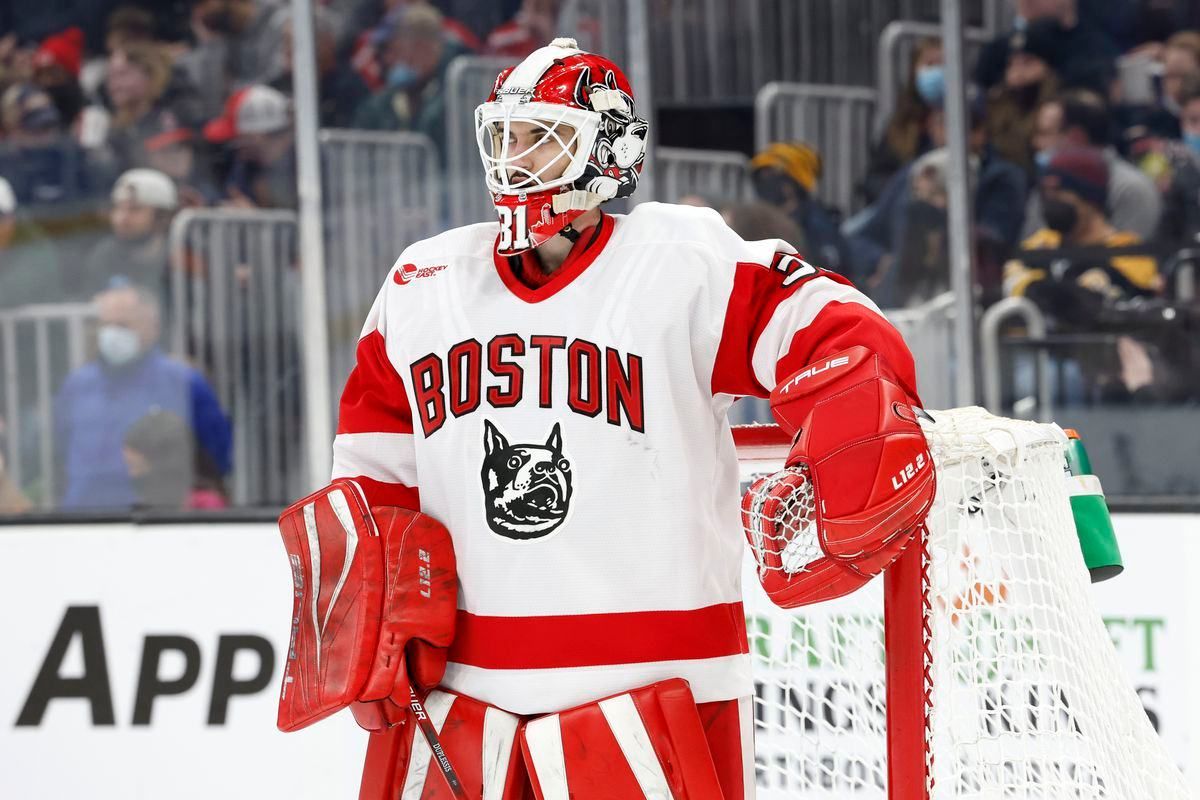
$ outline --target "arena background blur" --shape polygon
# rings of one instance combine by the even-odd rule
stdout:
[[[14,0],[0,14],[0,513],[208,512],[278,507],[308,486],[306,433],[326,432],[362,319],[381,278],[405,244],[447,228],[492,217],[475,150],[472,113],[497,71],[559,34],[628,65],[642,111],[653,120],[653,148],[637,200],[713,205],[746,237],[783,236],[813,261],[853,278],[904,329],[920,362],[923,400],[932,407],[981,403],[1001,414],[1071,421],[1083,430],[1113,502],[1134,505],[1183,501],[1200,490],[1190,456],[1200,450],[1196,275],[1200,226],[1200,12],[1184,0],[978,0],[964,3],[968,174],[959,176],[948,153],[944,55],[936,0],[830,2],[646,0],[324,0],[314,4],[315,119],[296,119],[292,11],[282,0],[46,1]],[[973,274],[976,372],[971,397],[958,397],[955,344],[947,212],[952,181],[965,179],[973,202],[968,237]],[[323,248],[325,320],[308,319],[299,264],[305,225],[297,188],[297,131],[316,140],[321,177],[318,244]],[[159,409],[179,416],[189,445],[148,470],[183,475],[184,492],[142,492],[137,479],[147,460],[124,439],[140,418]],[[104,346],[130,329],[99,314],[101,292],[136,287],[153,324],[118,370]],[[306,383],[305,329],[327,328],[328,379]],[[746,400],[733,411],[740,422],[766,418],[762,404]],[[166,371],[170,388],[149,388]]]

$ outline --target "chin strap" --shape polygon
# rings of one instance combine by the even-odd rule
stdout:
[[[572,224],[567,224],[564,228],[559,231],[559,234],[573,244],[579,240],[581,236],[580,232],[573,228]]]
[[[571,211],[587,211],[600,205],[606,198],[596,193],[580,189],[572,189],[572,190],[559,193],[552,197],[552,208],[555,214],[565,213]]]

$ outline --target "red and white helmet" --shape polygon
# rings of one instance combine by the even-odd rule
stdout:
[[[622,71],[605,57],[580,51],[574,39],[559,38],[529,55],[521,64],[500,72],[488,101],[477,107],[475,114],[477,139],[488,186],[499,215],[502,229],[497,252],[509,256],[536,247],[560,233],[574,239],[570,224],[582,214],[608,200],[630,195],[636,188],[645,153],[648,122],[635,114],[631,86]],[[510,125],[515,122],[532,123],[542,136],[520,153],[510,152]],[[515,164],[542,146],[558,146],[557,154],[535,172]],[[543,179],[542,174],[556,174],[564,158],[568,165],[559,178]]]

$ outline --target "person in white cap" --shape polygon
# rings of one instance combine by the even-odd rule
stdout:
[[[34,303],[58,302],[64,298],[60,258],[55,244],[35,222],[20,215],[16,196],[10,183],[5,178],[0,178],[0,308],[6,309]]]
[[[232,146],[234,157],[225,188],[227,204],[245,207],[296,207],[294,139],[290,103],[285,95],[269,86],[256,84],[244,88],[231,95],[221,116],[204,126],[204,137],[213,144]]]
[[[81,297],[89,297],[102,290],[123,283],[139,284],[157,292],[165,289],[168,253],[167,230],[179,203],[177,190],[173,181],[160,171],[144,168],[127,170],[119,177],[111,193],[112,207],[110,213],[111,236],[104,238],[92,252],[86,263],[83,275],[73,282]]]

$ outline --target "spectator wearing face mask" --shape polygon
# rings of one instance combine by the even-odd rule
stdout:
[[[445,74],[451,60],[465,51],[461,44],[447,38],[443,33],[442,16],[436,9],[424,3],[415,3],[394,9],[375,34],[382,43],[381,64],[385,84],[376,94],[361,105],[355,115],[355,127],[380,130],[409,130],[427,134],[437,145],[445,141]]]
[[[940,145],[934,141],[932,126],[939,124],[945,91],[943,67],[943,52],[940,40],[929,38],[918,41],[914,48],[908,78],[882,136],[872,153],[866,176],[861,185],[862,193],[868,205],[876,200],[891,177],[902,167],[929,150]]]
[[[174,182],[162,172],[144,168],[138,168],[122,173],[111,193],[110,234],[91,251],[81,273],[69,279],[76,297],[86,298],[118,282],[126,282],[148,287],[165,296],[168,265],[168,228],[178,205],[178,194]]]
[[[1100,149],[1108,166],[1109,182],[1107,189],[1108,216],[1113,226],[1118,230],[1129,231],[1144,239],[1154,237],[1162,212],[1162,199],[1153,181],[1143,172],[1120,157],[1111,143],[1112,121],[1107,105],[1100,95],[1084,88],[1065,92],[1042,103],[1038,108],[1032,142],[1035,163],[1039,169],[1045,168],[1056,151],[1068,147],[1088,147]],[[1027,238],[1046,225],[1042,214],[1040,193],[1033,192],[1027,204],[1024,234]]]
[[[919,162],[942,151],[938,158],[925,163],[922,171],[925,178],[941,170],[946,142],[943,113],[939,109],[931,118],[930,130],[935,149],[903,166],[884,188],[876,202],[849,218],[841,227],[841,232],[851,244],[857,264],[866,265],[869,273],[862,284],[882,307],[892,307],[915,298],[902,284],[896,262],[898,255],[922,249],[913,245],[922,232],[945,231],[945,209],[930,201],[939,193],[925,192],[926,199],[915,199],[913,189],[928,187],[929,180],[915,181],[911,173]],[[979,180],[974,181],[974,238],[979,269],[977,274],[987,299],[997,292],[999,267],[1019,240],[1028,183],[1024,171],[998,155],[989,140],[983,99],[976,97],[969,105],[970,132],[968,150]],[[994,265],[990,273],[983,265]]]
[[[1108,165],[1101,150],[1094,148],[1069,147],[1057,150],[1041,174],[1039,187],[1046,226],[1021,243],[1023,251],[1073,249],[1081,255],[1066,254],[1062,262],[1067,265],[1063,270],[1026,266],[1019,255],[1005,266],[1004,285],[1008,295],[1027,295],[1053,316],[1075,325],[1088,326],[1099,304],[1139,296],[1151,296],[1159,293],[1161,282],[1156,259],[1140,255],[1103,255],[1103,249],[1129,247],[1141,244],[1143,240],[1137,234],[1117,229],[1106,214],[1109,179]]]
[[[124,454],[126,436],[135,423],[153,411],[166,411],[186,421],[199,447],[223,475],[229,472],[231,453],[231,426],[210,386],[196,369],[167,356],[160,347],[160,310],[155,291],[130,285],[102,291],[94,300],[99,329],[97,339],[98,357],[68,374],[54,401],[55,439],[62,490],[59,507],[70,510],[132,507],[139,499]]]
[[[802,231],[805,244],[802,251],[822,267],[854,279],[860,278],[873,264],[861,270],[852,246],[840,233],[840,214],[822,204],[815,193],[822,167],[820,155],[812,147],[800,142],[786,143],[776,142],[754,156],[751,163],[753,185],[759,198],[787,215]]]
[[[1136,234],[1116,229],[1105,215],[1109,177],[1103,153],[1093,148],[1065,148],[1055,153],[1040,178],[1043,212],[1047,227],[1025,241],[1020,255],[1004,266],[1004,287],[1010,295],[1028,297],[1047,315],[1054,331],[1089,333],[1115,329],[1119,332],[1115,349],[1095,343],[1056,349],[1064,381],[1064,402],[1115,402],[1136,397],[1150,399],[1169,389],[1171,369],[1161,357],[1157,344],[1125,333],[1129,321],[1135,321],[1136,309],[1125,302],[1137,298],[1152,299],[1160,293],[1162,282],[1154,256],[1133,254],[1107,255],[1106,250],[1138,246],[1142,241]],[[1036,250],[1053,250],[1052,260],[1034,258]]]

